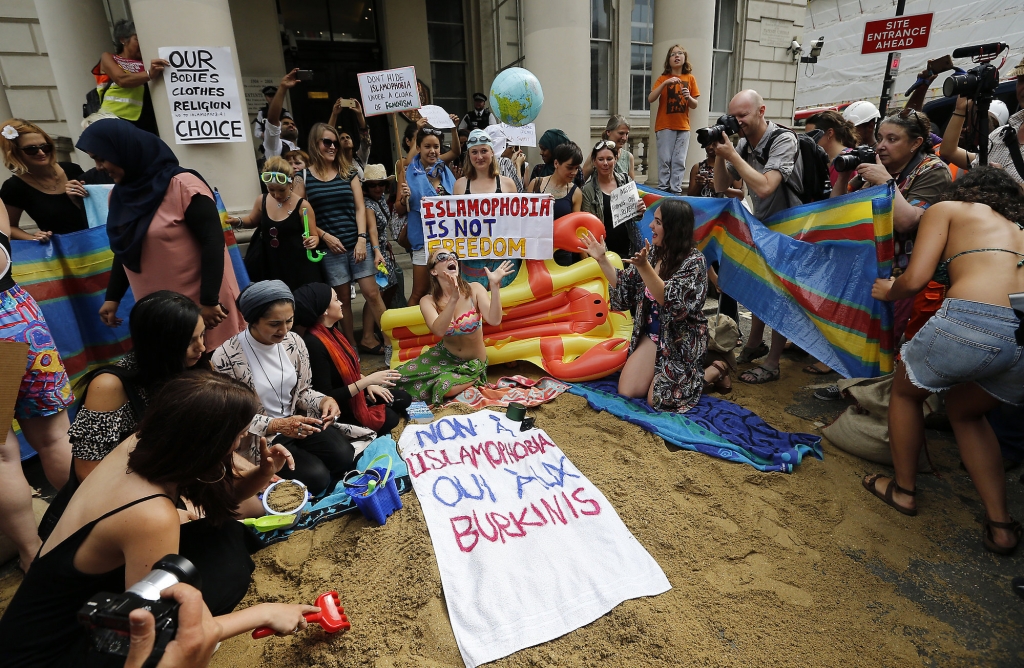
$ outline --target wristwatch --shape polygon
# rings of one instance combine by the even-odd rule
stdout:
[[[365,233],[358,233],[357,237],[366,240],[364,239],[368,239],[368,234],[364,232]]]

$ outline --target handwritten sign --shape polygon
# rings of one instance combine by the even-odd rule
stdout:
[[[439,106],[435,105],[424,105],[419,108],[419,112],[422,117],[426,118],[428,123],[435,129],[445,129],[454,128],[455,124],[446,110]]]
[[[610,200],[612,212],[613,227],[617,227],[623,223],[627,222],[636,218],[637,214],[637,204],[639,197],[635,182],[630,181],[622,186],[613,190],[610,196]]]
[[[537,145],[536,140],[536,135],[535,124],[531,123],[523,126],[513,126],[502,123],[499,123],[502,132],[508,140],[508,144],[515,146],[523,146],[534,147]]]
[[[494,153],[500,156],[505,150],[508,145],[508,140],[504,133],[500,124],[487,126],[484,130],[491,138]]]
[[[230,47],[159,47],[158,56],[170,63],[163,76],[170,105],[176,144],[243,142],[248,140],[245,129],[248,124],[247,109],[240,103],[233,59]]]
[[[449,416],[424,425],[407,425],[398,444],[409,471],[433,544],[452,627],[465,664],[474,667],[562,635],[596,619],[626,599],[659,594],[671,588],[660,567],[632,535],[599,489],[585,477],[541,428],[520,432],[520,424],[488,409],[467,415]],[[652,509],[651,522],[657,521],[657,512]]]
[[[418,109],[421,105],[418,92],[415,68],[411,66],[397,69],[357,74],[364,113],[367,116],[386,114],[407,110]]]
[[[462,259],[551,259],[553,255],[553,226],[552,197],[546,194],[484,194],[425,198],[421,202],[421,214],[427,253],[442,248],[456,252]]]

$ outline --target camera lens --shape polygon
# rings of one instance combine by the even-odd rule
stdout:
[[[956,75],[948,77],[943,84],[943,94],[947,97],[960,96],[969,97],[973,97],[977,91],[979,81],[977,77],[970,73],[962,75]]]
[[[833,165],[838,172],[845,172],[855,169],[861,162],[859,155],[855,152],[837,156],[833,162]]]

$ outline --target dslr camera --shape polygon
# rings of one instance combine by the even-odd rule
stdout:
[[[976,99],[988,96],[991,100],[991,94],[999,84],[999,69],[989,63],[1008,47],[1006,43],[992,43],[958,48],[953,51],[952,58],[965,58],[969,57],[978,65],[963,74],[949,76],[943,84],[943,93],[945,97],[959,96]]]
[[[874,149],[867,145],[860,145],[853,149],[847,153],[841,154],[834,159],[833,165],[837,172],[845,172],[853,170],[861,164],[876,164],[876,153]]]
[[[133,610],[140,608],[150,611],[155,620],[155,640],[153,649],[143,668],[153,668],[159,663],[167,644],[176,636],[179,603],[172,599],[161,599],[160,592],[180,581],[200,589],[201,580],[198,570],[187,558],[171,554],[157,561],[148,575],[121,594],[100,593],[90,599],[78,613],[78,621],[90,630],[93,645],[98,652],[126,657],[130,648],[130,634],[129,613]]]
[[[720,143],[723,138],[741,132],[735,116],[729,115],[723,115],[719,117],[716,125],[704,128],[698,129],[696,133],[699,144],[704,148],[713,143]]]

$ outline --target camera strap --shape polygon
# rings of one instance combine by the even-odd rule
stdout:
[[[1007,147],[1013,163],[1019,177],[1024,178],[1024,161],[1017,138],[1017,133],[1012,126],[1008,124],[1004,129],[1002,135],[1003,142]]]

